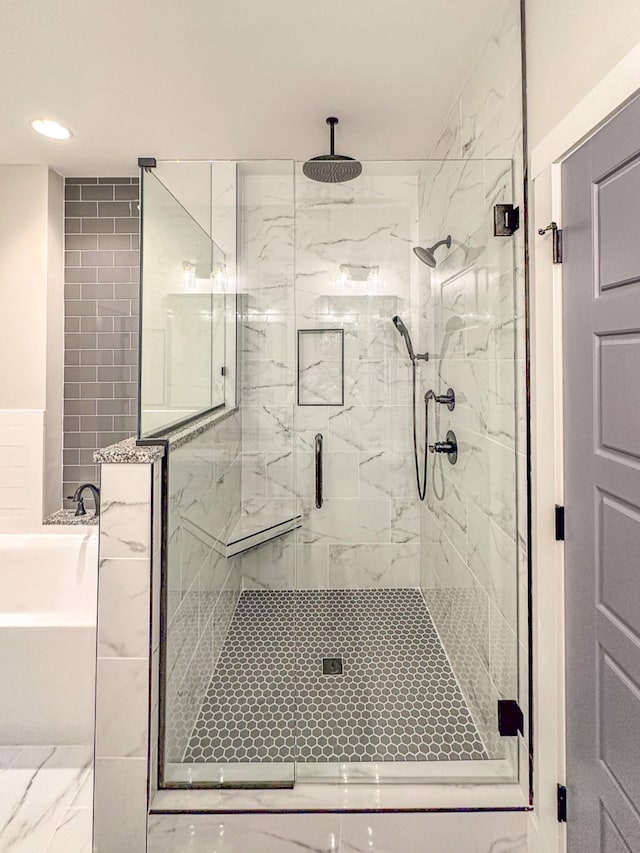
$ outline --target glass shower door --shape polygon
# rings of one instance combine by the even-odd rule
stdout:
[[[304,521],[297,534],[297,781],[504,781],[517,775],[516,740],[499,737],[497,715],[499,699],[518,699],[518,613],[517,502],[524,499],[516,486],[518,405],[516,383],[519,324],[513,240],[493,236],[493,204],[512,199],[511,161],[451,161],[412,163],[364,163],[362,176],[343,185],[310,182],[296,165],[296,326],[298,333],[298,394],[294,420],[299,494],[304,507]],[[412,422],[412,364],[392,318],[400,317],[410,331],[415,353],[429,352],[429,360],[417,361],[418,468],[428,452],[428,496],[422,503],[417,494]],[[429,444],[446,441],[450,430],[458,443],[458,459],[426,451],[424,436],[424,400],[427,390],[443,396],[451,386],[456,393],[455,409],[431,402]],[[411,249],[435,246],[433,267],[422,262]]]

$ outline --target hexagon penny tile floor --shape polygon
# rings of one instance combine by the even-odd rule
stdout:
[[[243,591],[183,759],[187,762],[358,762],[467,760],[488,758],[419,589],[347,589],[343,590]]]

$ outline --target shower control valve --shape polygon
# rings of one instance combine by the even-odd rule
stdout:
[[[455,409],[456,399],[454,388],[448,387],[446,394],[436,395],[435,400],[438,404],[446,405],[449,411],[453,411]]]
[[[450,464],[456,464],[458,455],[458,447],[456,435],[452,430],[449,430],[446,435],[446,440],[444,441],[435,442],[433,445],[429,445],[430,452],[447,454]]]

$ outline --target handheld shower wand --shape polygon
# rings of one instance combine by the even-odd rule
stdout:
[[[428,353],[415,353],[410,334],[403,320],[398,315],[394,315],[392,320],[396,328],[405,341],[409,357],[413,364],[418,360],[422,360],[426,361],[430,358]]]

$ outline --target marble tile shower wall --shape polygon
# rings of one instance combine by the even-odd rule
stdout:
[[[243,558],[245,585],[275,587],[417,586],[419,578],[419,518],[416,504],[411,440],[409,366],[390,318],[396,313],[415,321],[417,302],[411,290],[416,270],[410,247],[417,239],[417,177],[372,175],[352,186],[316,184],[296,174],[294,209],[292,176],[247,176],[242,191],[241,244],[244,263],[240,280],[247,308],[243,339],[243,505],[244,513],[286,512],[299,503],[305,517],[301,530],[250,552]],[[344,406],[320,405],[296,405],[296,329],[344,329]],[[314,507],[314,437],[318,431],[324,436],[325,502],[321,510]],[[337,388],[320,385],[315,392],[330,402]],[[341,281],[340,265],[349,267],[352,281]],[[379,267],[379,276],[367,276],[372,267]]]
[[[503,68],[520,69],[519,4],[509,0],[502,18],[451,113],[433,155],[460,161],[445,164],[435,176],[424,173],[421,190],[421,238],[427,242],[452,233],[453,249],[433,273],[420,307],[421,321],[435,356],[424,373],[425,384],[441,392],[452,385],[459,400],[454,412],[435,411],[435,431],[441,439],[451,426],[459,437],[460,455],[456,467],[439,457],[434,463],[429,499],[421,508],[421,583],[444,644],[491,755],[504,755],[506,741],[497,736],[496,699],[517,697],[524,706],[526,691],[518,681],[518,628],[525,633],[526,533],[526,416],[524,331],[523,228],[513,239],[493,237],[492,205],[511,201],[522,208],[522,139],[521,82],[519,74],[503,74]]]
[[[239,558],[226,559],[219,546],[238,521],[241,504],[241,414],[237,411],[186,443],[168,452],[168,477],[169,499],[167,545],[166,739],[166,759],[170,762],[181,761],[233,613],[241,587]]]
[[[293,271],[294,267],[294,218],[292,173],[290,168],[288,174],[260,175],[240,173],[238,192],[239,206],[238,229],[238,290],[241,295],[243,325],[241,340],[241,395],[243,419],[242,454],[242,506],[244,514],[281,518],[288,517],[296,505],[293,463],[293,407],[295,399],[295,348]]]
[[[66,178],[65,185],[65,333],[63,495],[70,495],[81,482],[98,482],[98,469],[93,460],[93,452],[128,437],[137,430],[137,392],[139,269],[139,187],[137,178],[87,178]]]

